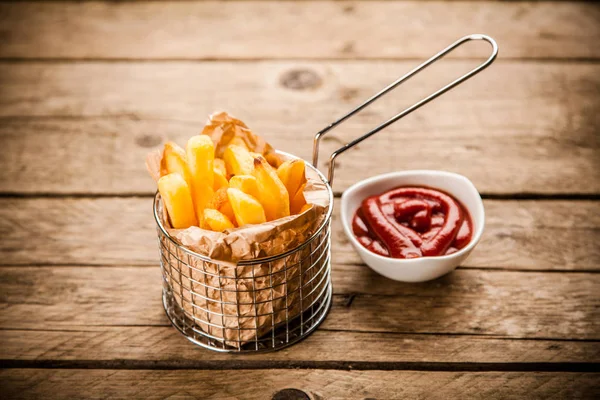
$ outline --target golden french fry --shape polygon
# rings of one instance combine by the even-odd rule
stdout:
[[[255,177],[251,175],[237,175],[230,178],[229,187],[238,189],[245,193],[250,195],[256,198],[258,197],[258,189],[257,182]]]
[[[266,222],[265,211],[260,203],[253,197],[242,192],[241,190],[233,188],[227,189],[227,194],[235,216],[238,226],[242,227],[247,224],[258,224]]]
[[[173,173],[180,173],[189,186],[192,182],[191,172],[187,163],[185,151],[179,146],[173,142],[167,142],[164,146],[163,154],[161,162],[161,176]]]
[[[227,176],[227,172],[224,160],[219,158],[216,158],[215,157],[213,167],[214,165],[214,169],[219,170],[222,174],[223,176]]]
[[[226,216],[232,221],[235,221],[235,217],[228,198],[227,191],[227,187],[223,187],[216,191],[210,201],[207,203],[206,208],[218,210]]]
[[[201,226],[205,226],[202,223],[204,209],[214,193],[213,187],[214,183],[213,161],[214,157],[214,146],[212,140],[207,135],[197,135],[189,139],[186,146],[186,156],[191,178],[190,187],[197,218]]]
[[[224,203],[228,201],[227,192],[227,188],[220,188],[220,189],[214,192],[214,194],[208,203],[207,202],[206,208],[216,209],[217,210],[222,207]]]
[[[235,216],[231,203],[228,201],[218,210],[223,214],[232,222],[234,226],[237,226]]]
[[[290,215],[290,205],[289,196],[285,187],[277,175],[276,170],[271,167],[267,162],[264,157],[258,157],[254,159],[254,168],[253,175],[257,181],[258,194],[257,198],[264,208],[267,219],[269,221],[285,217]]]
[[[226,176],[218,167],[214,167],[213,169],[214,175],[214,180],[213,189],[216,191],[222,188],[226,188],[228,185],[228,181]]]
[[[214,196],[214,192],[213,187],[209,186],[205,182],[201,182],[201,183],[193,185],[191,189],[192,196],[194,208],[196,212],[197,218],[199,222],[200,227],[204,227],[202,222],[203,216],[203,211]]]
[[[214,183],[213,187],[215,191],[223,187],[228,186],[227,173],[225,163],[222,159],[215,158],[213,163]]]
[[[226,149],[223,157],[228,175],[247,175],[252,173],[253,167],[253,158],[247,149],[243,147],[235,145],[229,145]]]
[[[281,164],[277,170],[277,174],[286,188],[290,197],[290,203],[294,196],[302,184],[306,183],[305,170],[305,164],[303,160],[299,159],[295,159],[289,160]]]
[[[295,194],[293,198],[290,203],[290,207],[292,215],[293,214],[297,214],[301,213],[303,206],[307,204],[303,193],[306,184],[302,184]]]
[[[197,135],[190,138],[187,143],[186,148],[187,161],[193,181],[193,185],[197,185],[204,184],[213,188],[214,178],[213,166],[214,158],[214,147],[211,137],[204,135]]]
[[[264,156],[268,163],[275,168],[277,168],[284,162],[281,156],[278,155],[278,154],[271,150],[271,151],[266,153]]]
[[[212,230],[218,232],[222,232],[227,229],[231,229],[235,227],[228,217],[223,214],[217,210],[206,208],[203,213],[203,219],[206,225]]]
[[[204,219],[204,209],[203,212],[201,220],[199,222],[199,227],[206,230],[212,230],[210,226],[208,225]]]
[[[190,189],[187,183],[181,174],[177,173],[171,173],[160,178],[158,182],[158,188],[168,212],[172,227],[178,229],[184,229],[189,227],[198,225],[198,221],[195,213]]]

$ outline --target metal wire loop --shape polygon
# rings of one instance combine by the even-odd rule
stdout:
[[[362,136],[344,145],[336,150],[331,154],[329,162],[328,182],[331,187],[333,184],[335,165],[335,159],[342,153],[390,125],[424,105],[485,69],[494,61],[498,53],[498,46],[494,39],[486,35],[480,34],[471,34],[458,40],[406,74],[395,81],[344,116],[335,121],[320,131],[315,135],[313,143],[313,166],[318,169],[319,143],[323,135],[366,107],[439,59],[443,57],[461,45],[469,41],[476,40],[482,40],[488,42],[492,47],[492,53],[485,62],[428,96],[419,101]]]

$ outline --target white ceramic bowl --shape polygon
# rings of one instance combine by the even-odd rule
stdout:
[[[362,259],[371,269],[388,278],[399,281],[410,282],[421,282],[437,278],[452,271],[465,260],[479,241],[483,232],[485,220],[483,202],[477,190],[471,181],[462,175],[443,171],[423,170],[411,170],[380,175],[364,180],[354,185],[345,191],[341,198],[341,218],[344,230],[350,241]],[[378,255],[368,250],[359,243],[352,231],[352,218],[364,198],[379,194],[400,186],[424,186],[444,191],[460,201],[470,214],[473,224],[473,234],[470,243],[460,250],[450,255],[409,259],[395,259]]]

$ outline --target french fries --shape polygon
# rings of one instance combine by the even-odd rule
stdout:
[[[172,142],[167,142],[164,146],[163,156],[161,162],[161,176],[173,173],[180,173],[189,186],[192,180],[191,173],[186,158],[186,154],[184,150],[176,144]]]
[[[198,222],[192,200],[191,192],[187,183],[180,173],[171,173],[161,177],[158,182],[158,189],[168,212],[172,227],[178,229],[184,229],[193,226],[197,226]]]
[[[209,202],[208,202],[206,207],[212,209],[217,209],[217,210],[223,206],[228,200],[227,195],[227,188],[222,188],[218,190],[217,190],[212,197]]]
[[[237,175],[230,178],[229,187],[238,189],[247,194],[252,196],[256,198],[258,197],[258,190],[257,181],[255,177],[251,175]]]
[[[304,196],[304,192],[305,184],[303,184],[297,191],[294,196],[290,203],[290,207],[292,215],[293,214],[297,214],[301,213],[301,211],[304,205],[306,205],[306,201]]]
[[[216,191],[211,199],[205,207],[209,209],[214,209],[219,211],[225,215],[231,221],[235,221],[235,217],[230,203],[228,198],[227,191],[227,187],[223,187]]]
[[[213,164],[214,181],[213,188],[216,191],[223,187],[227,187],[228,185],[227,173],[225,163],[222,159],[215,158]]]
[[[264,208],[267,220],[269,221],[285,217],[290,215],[290,205],[289,196],[286,188],[279,178],[275,169],[262,157],[258,157],[254,159],[254,165],[253,176],[256,178],[258,190],[258,200]]]
[[[223,157],[228,175],[247,175],[252,174],[254,162],[251,154],[246,148],[236,145],[229,145],[226,149]]]
[[[222,213],[217,210],[213,209],[206,208],[203,212],[203,220],[207,227],[211,230],[218,232],[222,232],[227,229],[231,229],[235,227],[229,218]]]
[[[224,160],[219,158],[215,158],[214,161],[213,166],[214,164],[214,170],[218,170],[222,176],[223,174],[226,178],[227,174],[226,168]]]
[[[197,135],[189,139],[186,146],[186,156],[189,169],[191,182],[188,181],[191,190],[194,207],[200,225],[202,225],[203,211],[213,195],[214,175],[213,169],[214,153],[214,146],[211,138],[205,135]]]
[[[223,204],[223,206],[218,210],[222,213],[229,218],[229,219],[233,224],[237,226],[236,224],[236,220],[231,203],[228,201]]]
[[[206,207],[209,202],[214,196],[214,191],[212,187],[203,182],[195,184],[191,187],[191,191],[194,208],[198,220],[201,227],[202,225],[203,211]]]
[[[288,192],[291,203],[300,186],[306,183],[305,170],[305,164],[303,160],[299,159],[292,159],[282,163],[277,170],[277,174],[286,188]]]
[[[297,159],[286,161],[262,138],[254,134],[239,120],[229,128],[214,134],[210,129],[203,134],[190,137],[184,149],[172,142],[166,142],[161,158],[157,158],[150,173],[155,177],[159,177],[158,188],[173,228],[180,229],[196,226],[209,230],[220,232],[250,224],[258,224],[304,212],[310,208],[304,196],[304,189],[307,181],[305,174],[306,167],[304,161]]]
[[[268,163],[275,168],[277,168],[283,163],[283,159],[278,154],[273,151],[266,153],[264,156]]]
[[[214,145],[211,138],[205,135],[196,135],[189,139],[186,146],[186,151],[187,161],[191,174],[193,185],[197,185],[204,184],[213,188],[214,178],[213,166],[214,160]]]
[[[218,167],[214,167],[213,169],[214,175],[214,180],[213,189],[216,191],[220,189],[228,186],[228,181],[226,176]]]
[[[232,207],[238,226],[243,226],[247,224],[258,224],[266,222],[265,210],[261,204],[253,197],[244,193],[238,189],[230,188],[227,191],[228,198]]]

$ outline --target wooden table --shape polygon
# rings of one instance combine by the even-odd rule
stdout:
[[[0,264],[0,379],[2,398],[312,398],[592,398],[600,395],[600,242],[600,7],[590,3],[532,2],[315,2],[235,1],[227,2],[49,2],[0,5]],[[313,133],[457,38],[477,31],[497,38],[501,56],[490,69],[341,157],[334,190],[337,196],[352,183],[378,173],[417,168],[448,169],[468,176],[483,194],[487,216],[485,236],[469,260],[456,271],[436,281],[407,285],[382,278],[363,265],[341,230],[336,207],[333,230],[334,305],[324,324],[305,341],[280,352],[260,355],[219,354],[193,346],[170,326],[163,310],[155,228],[150,209],[155,186],[144,169],[144,155],[168,138],[182,143],[201,128],[209,113],[222,108],[241,118],[278,148],[309,159]],[[469,45],[408,83],[325,139],[324,155],[482,61],[489,49],[484,43]]]

